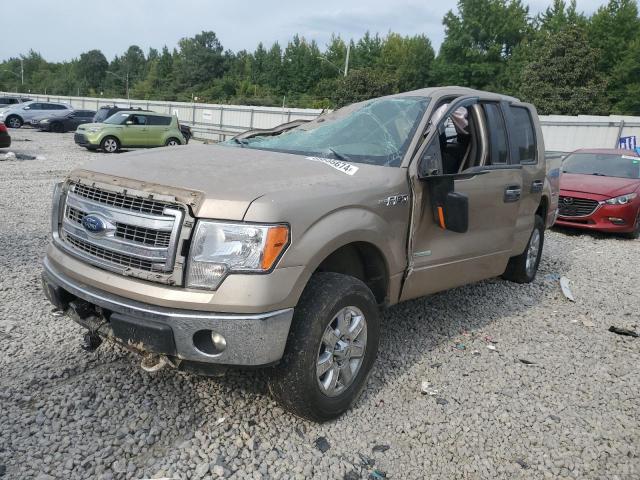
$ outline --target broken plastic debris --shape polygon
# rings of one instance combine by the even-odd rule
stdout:
[[[525,359],[519,359],[520,362],[526,365],[536,365],[536,363]]]
[[[377,480],[381,479],[386,478],[386,473],[377,469],[374,469],[370,474],[368,478],[372,480]]]
[[[466,348],[466,347],[463,343],[460,343],[456,344],[456,349],[461,350],[465,350]]]
[[[619,335],[628,336],[636,338],[640,337],[640,334],[639,334],[633,330],[612,326],[610,326],[609,331],[613,333],[615,333]]]
[[[553,272],[555,273],[550,273],[545,275],[544,278],[545,281],[559,281],[561,277],[562,276],[558,273],[557,273]]]
[[[445,399],[441,397],[437,397],[436,399],[436,403],[443,406],[448,404],[449,402]]]
[[[384,452],[390,449],[390,446],[385,444],[379,444],[381,445],[376,445],[372,448],[372,452]]]
[[[225,417],[221,417],[217,419],[216,424],[218,425],[224,422],[225,421]]]
[[[582,324],[587,327],[594,327],[595,325],[595,323],[589,319],[583,318],[582,320]]]
[[[322,453],[324,453],[330,449],[330,445],[326,438],[324,437],[318,437],[315,442],[315,445],[318,450]]]
[[[523,469],[528,469],[529,467],[529,466],[524,460],[520,459],[516,459],[515,462]]]
[[[566,298],[575,303],[575,299],[573,295],[569,285],[570,281],[567,277],[562,276],[560,279],[560,285],[563,293]]]
[[[438,390],[433,388],[430,382],[429,381],[425,381],[423,380],[421,384],[421,390],[422,394],[427,394],[432,396],[438,394]]]
[[[474,350],[473,352],[472,350],[472,355],[476,356],[480,356],[481,354],[479,350]]]
[[[492,351],[496,351],[496,349],[495,345],[488,345],[486,346],[487,348],[488,349]]]

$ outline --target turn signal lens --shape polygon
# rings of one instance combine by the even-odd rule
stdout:
[[[289,241],[289,229],[285,226],[277,226],[269,228],[268,230],[261,266],[263,270],[269,270],[272,266],[288,243]]]

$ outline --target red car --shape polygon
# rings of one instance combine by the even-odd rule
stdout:
[[[609,232],[623,233],[632,238],[638,238],[640,234],[640,156],[633,151],[612,149],[576,150],[563,160],[560,182],[559,214],[556,224],[561,226]]]

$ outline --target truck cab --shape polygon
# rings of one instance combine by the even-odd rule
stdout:
[[[519,283],[533,282],[541,256],[545,229],[553,223],[557,211],[558,175],[546,167],[542,135],[535,108],[512,97],[455,87],[418,90],[359,103],[322,115],[310,122],[297,122],[281,128],[247,132],[223,144],[129,153],[72,173],[55,189],[52,216],[52,240],[44,260],[43,287],[51,302],[88,330],[84,340],[86,349],[96,349],[103,340],[114,341],[143,355],[142,368],[153,371],[166,366],[201,372],[230,367],[268,367],[270,391],[292,413],[321,422],[342,414],[358,397],[374,364],[380,333],[381,310],[397,303],[495,276]]]

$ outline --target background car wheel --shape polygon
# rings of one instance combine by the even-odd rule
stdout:
[[[12,115],[7,118],[5,122],[7,127],[14,128],[20,128],[23,124],[23,122],[21,118],[15,115]]]
[[[170,138],[166,141],[165,145],[168,146],[177,146],[181,145],[181,143],[178,139],[174,138]]]
[[[108,136],[103,139],[100,145],[102,150],[107,153],[116,153],[120,148],[120,143],[117,138],[112,136]]]
[[[531,283],[535,278],[542,254],[544,239],[544,220],[536,214],[534,223],[534,227],[525,251],[520,255],[510,258],[506,269],[502,276],[506,280],[518,283]]]
[[[62,133],[63,131],[63,127],[61,123],[55,122],[56,123],[52,123],[50,126],[51,131],[57,133]]]
[[[640,238],[640,210],[636,218],[635,229],[632,231],[625,234],[623,235],[627,238],[632,239],[636,239]]]
[[[364,283],[354,277],[333,273],[318,273],[313,275],[305,289],[296,308],[284,356],[274,372],[269,387],[272,394],[286,409],[299,416],[314,421],[327,421],[345,412],[357,399],[365,384],[377,354],[380,324],[378,307],[371,291]]]

